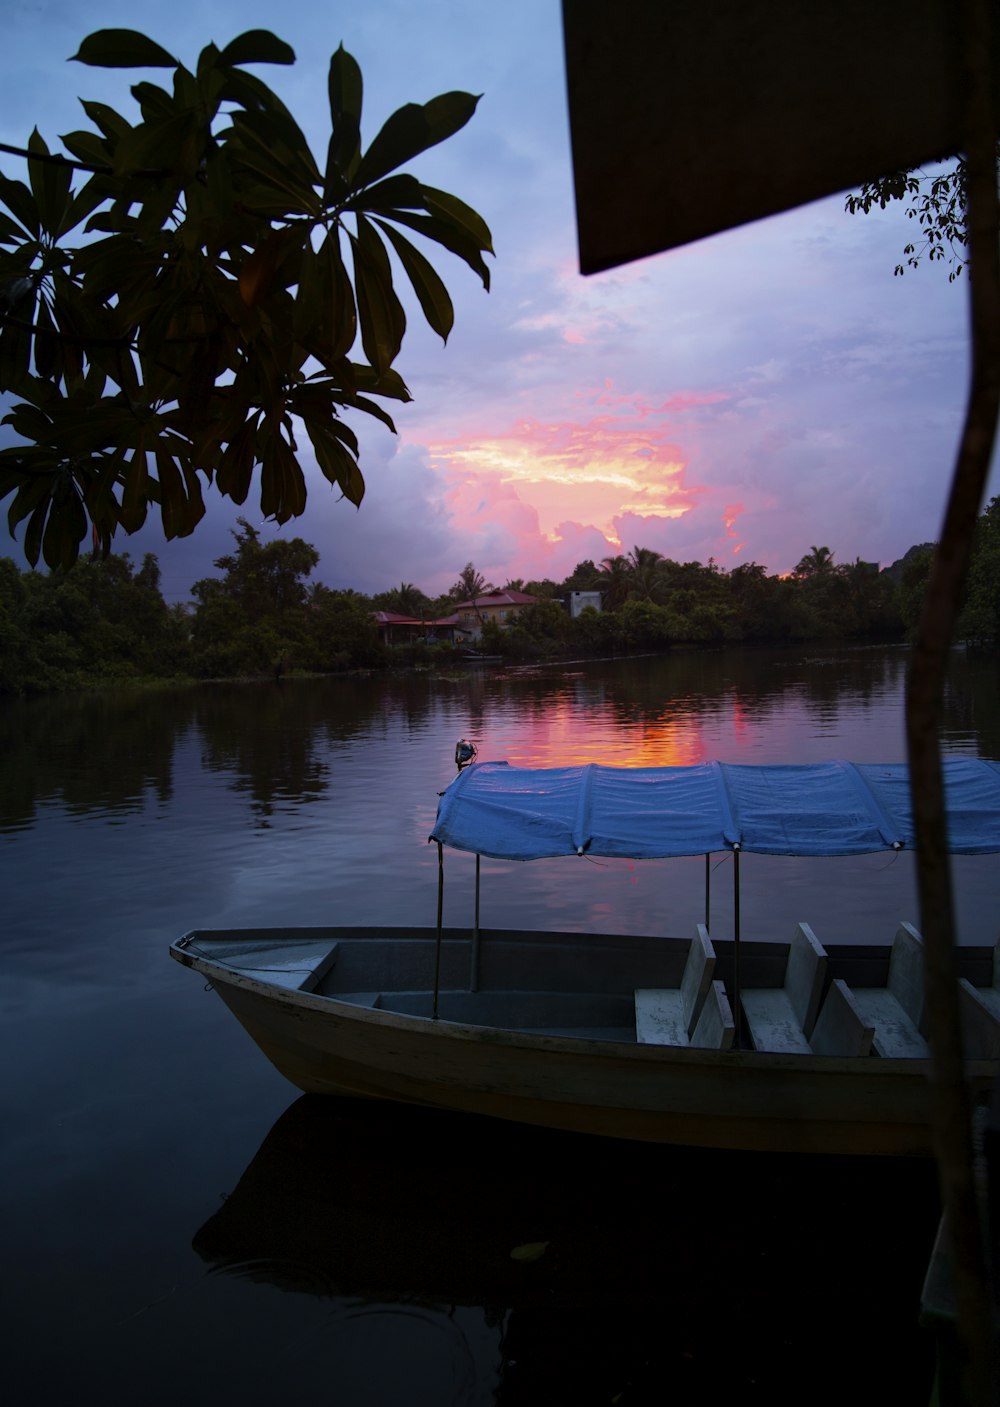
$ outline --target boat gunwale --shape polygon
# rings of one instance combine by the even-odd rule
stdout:
[[[364,1006],[336,996],[285,987],[248,975],[221,959],[199,956],[187,944],[212,930],[192,930],[170,945],[170,955],[183,965],[235,988],[249,991],[273,1004],[320,1013],[335,1011],[344,1022],[409,1033],[433,1034],[442,1040],[493,1044],[526,1051],[537,1050],[606,1058],[611,1051],[617,1059],[652,1065],[703,1066],[776,1073],[859,1077],[862,1072],[870,1079],[891,1079],[896,1088],[904,1076],[926,1080],[932,1070],[930,1057],[832,1056],[736,1049],[671,1046],[580,1036],[552,1035],[450,1021],[444,1017],[416,1016],[381,1007]],[[999,1061],[980,1059],[963,1062],[968,1081],[995,1079]],[[518,930],[526,936],[608,937],[612,935],[549,935],[533,930]],[[376,931],[355,928],[318,930],[330,934]],[[315,929],[283,930],[289,941]],[[217,932],[265,933],[269,930],[222,930]],[[435,930],[423,930],[419,941],[429,941]],[[687,943],[682,939],[657,939],[661,942]],[[397,935],[416,932],[411,929],[399,929]]]

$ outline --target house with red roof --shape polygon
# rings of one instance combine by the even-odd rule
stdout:
[[[373,615],[383,644],[390,645],[399,645],[417,642],[435,643],[444,641],[462,644],[470,635],[461,618],[455,613],[447,617],[428,621],[386,611],[374,611]]]
[[[473,638],[478,638],[486,620],[494,620],[502,629],[525,608],[538,602],[542,598],[511,589],[498,589],[455,605],[454,613]]]

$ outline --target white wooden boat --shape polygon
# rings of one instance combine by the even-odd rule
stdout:
[[[903,923],[891,943],[823,948],[806,923],[780,942],[714,942],[701,924],[691,938],[442,929],[288,929],[190,932],[171,947],[172,957],[203,974],[278,1070],[304,1091],[381,1098],[620,1138],[706,1147],[786,1152],[924,1156],[930,1152],[920,936]],[[480,854],[546,853],[691,853],[691,848],[765,848],[777,826],[786,845],[791,811],[782,787],[817,782],[796,768],[690,769],[572,769],[526,773],[487,762],[466,768],[443,795],[432,839]],[[898,769],[853,769],[837,763],[825,794],[826,840],[816,826],[817,806],[800,822],[810,854],[852,852],[906,844],[908,820]],[[1000,1003],[992,948],[959,949],[968,1082],[976,1100],[987,1100],[1000,1067]],[[947,772],[952,848],[979,852],[1000,848],[1000,776],[995,765],[964,758]],[[722,802],[721,843],[714,836],[709,792]],[[836,792],[847,786],[846,810],[837,811]],[[863,804],[865,787],[875,796],[871,816]]]
[[[302,1091],[389,1099],[616,1137],[712,1147],[827,1153],[929,1154],[925,1056],[826,1055],[664,1045],[636,1039],[635,991],[679,989],[692,944],[684,940],[515,932],[480,932],[478,991],[467,990],[474,941],[468,932],[444,930],[441,937],[439,1018],[432,1018],[432,979],[439,948],[435,929],[330,929],[192,932],[171,947],[173,957],[204,975],[277,1069]],[[830,949],[828,968],[852,989],[886,992],[890,947]],[[745,992],[778,990],[789,944],[746,942],[740,961]],[[967,1069],[977,1095],[986,1098],[998,1069],[994,1051],[982,1045]],[[986,948],[961,953],[974,986],[982,984],[992,958]],[[730,986],[734,944],[719,943],[716,968]]]

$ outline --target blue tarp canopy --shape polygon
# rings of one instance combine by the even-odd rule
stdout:
[[[736,849],[769,855],[842,856],[912,847],[914,838],[907,764],[860,764],[832,760],[822,764],[753,766],[712,762],[686,767],[627,768],[592,765],[547,769],[522,769],[498,761],[473,764],[460,773],[441,797],[431,839],[453,848],[501,859],[526,860],[576,854],[637,859],[675,857]],[[957,854],[1000,853],[1000,763],[956,756],[943,762],[950,851]]]

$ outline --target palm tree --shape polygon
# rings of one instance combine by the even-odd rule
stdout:
[[[412,583],[403,582],[386,593],[387,600],[391,601],[391,609],[399,614],[416,618],[421,617],[427,605],[427,599],[422,591]]]
[[[605,557],[598,566],[599,580],[598,584],[603,596],[606,610],[614,610],[621,606],[628,598],[630,582],[630,566],[629,559],[622,555]]]
[[[635,546],[629,554],[627,560],[631,582],[629,594],[639,599],[656,602],[662,595],[665,584],[661,565],[663,561],[662,554],[654,550]]]
[[[487,583],[471,561],[464,567],[450,593],[457,601],[467,600],[472,602],[478,625],[481,631],[484,621],[478,603],[479,597],[497,590],[491,583]]]
[[[458,600],[466,600],[475,601],[479,596],[493,592],[496,588],[484,578],[470,560],[462,570],[456,583],[451,589],[450,594]]]
[[[808,553],[804,555],[794,570],[793,576],[806,578],[829,575],[833,570],[833,554],[828,546],[817,547],[813,545]]]

